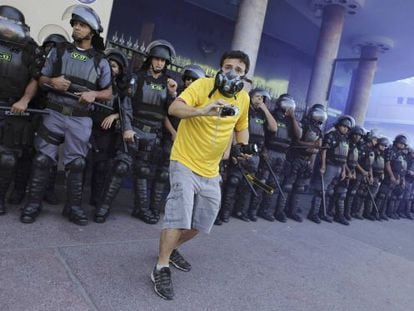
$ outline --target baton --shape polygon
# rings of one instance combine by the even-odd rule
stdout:
[[[379,211],[378,206],[377,206],[373,195],[370,189],[369,188],[369,184],[367,178],[365,178],[366,187],[371,200],[376,211],[377,215],[379,215]]]
[[[322,196],[322,202],[324,217],[328,216],[327,215],[326,210],[326,204],[325,187],[323,175],[325,174],[320,173],[321,177]]]
[[[79,100],[80,96],[77,95],[73,93],[66,91],[61,91],[54,88],[51,85],[47,84],[43,84],[42,88],[46,90],[47,91],[53,92],[62,95],[64,95],[71,98]],[[113,108],[101,103],[95,101],[91,103],[89,103],[97,107],[112,111],[114,110]]]
[[[4,106],[0,106],[0,110],[3,111],[5,116],[29,116],[32,114],[41,114],[48,115],[49,113],[50,112],[40,109],[30,109],[32,108],[27,109],[23,112],[15,113],[16,112],[11,112],[10,109],[11,107]]]
[[[287,199],[283,191],[275,173],[274,172],[270,164],[266,158],[264,157],[262,157],[263,160],[267,166],[269,170],[269,171],[274,179],[277,187],[278,187],[280,194],[283,198],[285,200]]]

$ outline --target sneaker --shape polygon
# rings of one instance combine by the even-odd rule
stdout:
[[[191,270],[191,264],[186,261],[183,257],[178,251],[179,250],[173,250],[173,252],[171,253],[169,261],[173,266],[182,271],[187,272]]]
[[[168,300],[172,300],[174,296],[174,292],[172,284],[170,268],[166,267],[163,268],[158,271],[155,266],[151,274],[151,279],[154,284],[154,290],[158,295],[164,299]]]

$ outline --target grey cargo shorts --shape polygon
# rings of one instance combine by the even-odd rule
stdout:
[[[210,178],[201,176],[195,173],[190,169],[177,161],[170,161],[170,191],[168,195],[165,210],[163,229],[196,229],[209,234],[212,228],[220,207],[221,196],[220,183],[220,176]]]

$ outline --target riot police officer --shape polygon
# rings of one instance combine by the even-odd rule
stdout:
[[[263,170],[259,170],[260,155],[264,150],[265,130],[274,133],[277,129],[277,123],[265,104],[271,100],[270,94],[266,90],[259,88],[255,88],[249,93],[250,97],[249,114],[249,140],[250,146],[257,146],[257,153],[252,154],[251,157],[235,165],[240,165],[241,169],[249,174],[255,175],[256,178],[264,182]],[[226,185],[225,194],[223,198],[224,205],[222,213],[225,220],[230,215],[232,208],[228,202],[235,203],[237,208],[234,214],[239,218],[245,221],[251,220],[257,221],[256,214],[261,202],[263,191],[262,189],[255,189],[257,195],[252,197],[252,192],[246,180],[240,178],[240,171],[238,175],[230,174],[232,178]],[[237,181],[240,182],[236,185],[234,182],[235,176],[238,176]],[[239,170],[235,166],[232,171]],[[240,195],[236,195],[236,189]],[[232,159],[236,161],[237,159]]]
[[[298,222],[302,222],[302,218],[299,214],[298,207],[298,195],[303,192],[312,175],[312,171],[315,161],[316,156],[322,143],[323,134],[322,127],[327,119],[327,115],[326,108],[320,104],[315,104],[310,108],[308,113],[301,122],[302,134],[301,138],[293,143],[287,154],[287,158],[290,163],[285,174],[282,186],[283,190],[287,193],[288,197],[286,200],[280,200],[281,210],[286,210],[287,217],[292,219]],[[282,205],[287,204],[286,208]]]
[[[406,218],[412,220],[414,219],[411,213],[411,208],[414,198],[414,150],[411,148],[407,148],[407,172],[405,176],[405,187],[404,194],[399,207],[399,213],[398,213],[401,218]]]
[[[311,208],[308,214],[308,219],[318,224],[323,220],[329,222],[333,222],[326,213],[326,201],[323,207],[323,196],[325,191],[325,198],[331,200],[335,210],[335,220],[342,224],[349,225],[344,216],[344,203],[346,192],[343,188],[335,188],[336,184],[340,181],[345,179],[346,175],[346,165],[349,149],[348,138],[347,134],[355,124],[353,118],[349,116],[340,116],[335,123],[335,129],[325,134],[323,140],[320,161],[320,167],[319,172],[315,170],[315,175],[312,184],[315,193],[312,199]]]
[[[385,166],[387,174],[390,178],[392,188],[387,206],[387,216],[392,219],[399,219],[398,208],[403,197],[404,192],[406,183],[405,182],[405,177],[407,170],[407,153],[408,141],[406,136],[402,135],[397,135],[394,140],[393,147],[389,149],[386,155],[386,161]]]
[[[365,218],[371,220],[376,220],[372,214],[372,200],[377,190],[374,184],[374,179],[372,167],[376,158],[375,147],[377,138],[371,130],[370,132],[363,136],[361,145],[359,149],[357,169],[356,170],[356,178],[350,185],[345,203],[345,219],[350,220],[351,218],[348,211],[351,211],[352,217],[360,219]],[[373,197],[369,195],[368,191],[370,191]]]
[[[45,191],[50,168],[56,161],[59,145],[63,144],[63,161],[67,175],[66,184],[67,196],[63,214],[76,224],[83,225],[88,224],[88,219],[81,205],[83,185],[83,174],[86,163],[85,158],[87,154],[92,127],[92,121],[89,115],[91,104],[96,101],[108,101],[112,98],[111,76],[109,64],[100,51],[103,47],[103,41],[99,34],[103,31],[98,14],[88,6],[78,5],[70,8],[70,23],[73,29],[72,38],[75,40],[73,44],[62,44],[51,50],[43,67],[39,81],[40,87],[46,87],[47,92],[47,110],[50,114],[44,118],[38,133],[38,137],[36,143],[38,152],[34,159],[33,163],[28,202],[23,210],[20,218],[23,223],[33,223],[41,210],[41,202]]]
[[[128,171],[131,166],[133,171],[134,205],[132,216],[140,219],[149,224],[154,224],[158,222],[160,217],[160,211],[165,187],[165,183],[168,179],[168,172],[161,170],[160,162],[162,158],[161,146],[163,130],[166,120],[168,105],[176,95],[177,86],[176,82],[168,77],[166,72],[167,66],[175,56],[175,51],[172,45],[164,40],[157,40],[150,43],[147,48],[147,58],[140,71],[136,72],[137,82],[137,90],[132,100],[131,107],[126,114],[125,123],[131,124],[133,130],[128,130],[126,139],[136,137],[134,147],[131,146],[129,153],[123,153],[116,157],[109,181],[105,189],[102,201],[99,205],[95,216],[104,220],[107,216],[111,205],[121,185],[122,178]]]
[[[363,128],[357,125],[350,130],[349,135],[349,150],[347,160],[347,166],[346,164],[348,178],[340,182],[337,187],[346,187],[346,196],[345,201],[344,216],[346,220],[350,221],[351,219],[351,212],[357,190],[361,185],[363,178],[367,177],[369,173],[363,174],[367,171],[361,171],[359,166],[361,142],[362,138],[365,136],[365,132]],[[359,219],[362,219],[362,216],[358,213],[354,213],[352,216]]]
[[[92,161],[91,166],[92,170],[91,179],[91,191],[89,203],[95,207],[103,194],[103,190],[110,160],[115,156],[116,148],[114,147],[120,140],[117,135],[122,129],[116,127],[117,122],[120,118],[121,103],[128,94],[128,90],[130,86],[130,78],[128,74],[128,60],[126,55],[121,51],[117,49],[110,49],[105,51],[105,55],[111,67],[112,77],[112,84],[113,96],[112,101],[108,103],[109,107],[113,108],[113,111],[103,108],[97,107],[92,115],[93,125],[91,140]]]
[[[391,147],[385,150],[384,154],[385,166],[385,176],[378,191],[376,198],[376,204],[379,210],[380,219],[384,220],[388,220],[388,217],[395,219],[397,219],[397,208],[403,192],[405,180],[404,179],[405,172],[407,168],[407,164],[404,151],[407,145],[407,138],[403,135],[397,135],[395,138]]]
[[[34,154],[33,148],[30,152],[24,152],[16,168],[14,178],[14,187],[8,199],[8,203],[13,204],[19,204],[23,201],[25,194],[28,181],[30,177],[31,166]],[[49,34],[44,40],[42,46],[36,49],[36,64],[39,68],[43,67],[45,59],[51,48],[55,47],[58,44],[67,42],[66,38],[62,35],[58,34]],[[55,186],[57,171],[57,165],[54,165],[51,169],[46,192],[44,198],[46,202],[52,205],[57,205],[59,201],[55,192]],[[45,109],[45,95],[40,88],[31,103],[31,106],[41,109]],[[31,119],[36,129],[41,122],[41,115],[36,115]]]
[[[11,6],[3,5],[0,8],[0,77],[1,81],[0,86],[0,103],[3,108],[0,115],[0,215],[6,214],[5,197],[13,176],[14,170],[19,159],[26,157],[30,158],[33,151],[33,141],[34,125],[30,116],[24,116],[20,115],[27,109],[29,103],[36,93],[37,87],[37,80],[39,73],[39,69],[36,65],[35,52],[37,46],[29,34],[29,26],[26,25],[24,15],[17,9]],[[4,113],[9,107],[8,116]]]
[[[269,221],[274,221],[276,219],[282,222],[286,222],[286,215],[284,209],[285,203],[277,204],[277,200],[279,191],[276,183],[283,180],[282,170],[286,165],[286,153],[293,140],[301,138],[301,130],[298,122],[295,117],[295,110],[296,104],[293,98],[288,94],[283,94],[276,100],[276,107],[272,114],[277,123],[277,130],[275,133],[271,132],[266,132],[265,146],[267,151],[264,161],[269,161],[269,166],[264,162],[263,163],[266,167],[263,173],[267,184],[277,190],[271,195],[264,197],[259,212],[259,216]],[[275,180],[275,175],[278,179],[278,181]],[[276,210],[276,205],[279,208]]]

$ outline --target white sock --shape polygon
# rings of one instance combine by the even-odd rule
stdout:
[[[156,270],[159,271],[163,268],[168,267],[170,266],[168,265],[163,265],[157,264],[156,266]]]

